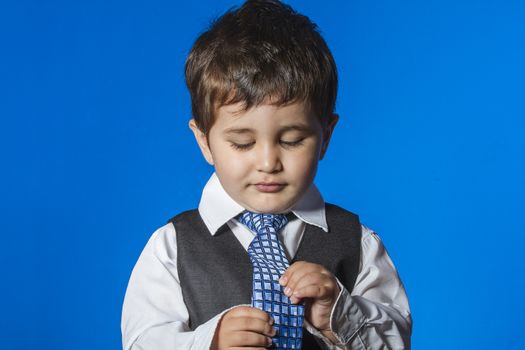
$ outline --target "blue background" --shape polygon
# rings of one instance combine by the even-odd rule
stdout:
[[[116,349],[120,347],[120,311],[130,271],[151,233],[179,211],[197,206],[201,190],[212,170],[203,160],[186,124],[190,116],[189,97],[183,82],[183,61],[194,39],[213,17],[239,2],[229,1],[2,1],[0,8],[0,178],[1,262],[0,335],[3,349]],[[363,222],[381,235],[408,289],[414,320],[413,349],[517,349],[522,347],[525,265],[522,259],[525,233],[522,215],[525,188],[524,159],[525,3],[521,1],[295,1],[289,3],[318,23],[339,65],[340,87],[337,110],[341,117],[326,159],[322,161],[316,181],[326,199],[359,213]]]

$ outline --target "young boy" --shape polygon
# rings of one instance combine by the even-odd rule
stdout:
[[[411,317],[405,291],[394,266],[377,235],[360,223],[357,216],[337,206],[325,203],[313,182],[318,162],[325,154],[338,117],[334,112],[337,87],[336,66],[329,50],[312,21],[276,0],[249,1],[219,18],[197,39],[186,61],[186,81],[191,94],[193,118],[189,125],[206,160],[216,170],[204,188],[198,209],[179,214],[153,234],[143,251],[131,275],[123,306],[122,327],[124,349],[148,350],[274,348],[332,349],[410,349]]]

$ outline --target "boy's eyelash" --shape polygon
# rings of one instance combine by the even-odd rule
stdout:
[[[298,139],[300,140],[288,142],[284,141],[280,141],[280,143],[285,145],[289,147],[294,147],[302,145],[304,139]]]
[[[240,144],[232,142],[230,142],[231,146],[235,149],[240,150],[246,150],[248,149],[256,143],[254,142],[244,144]],[[289,141],[280,141],[280,143],[288,147],[296,147],[302,145],[304,139],[300,139],[300,140],[288,142]]]
[[[234,149],[241,150],[245,150],[251,147],[254,143],[255,142],[244,144],[239,144],[232,142],[231,141],[231,145]]]

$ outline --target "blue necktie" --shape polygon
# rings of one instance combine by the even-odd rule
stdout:
[[[283,248],[277,237],[277,233],[288,221],[285,215],[267,214],[261,214],[245,211],[239,216],[239,221],[245,225],[256,234],[248,249],[248,253],[253,267],[253,283],[252,306],[267,312],[274,320],[274,328],[278,331],[272,339],[272,349],[301,349],[304,315],[304,305],[293,305],[284,293],[278,281],[280,277],[290,265],[288,261]]]

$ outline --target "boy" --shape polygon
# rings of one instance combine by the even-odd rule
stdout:
[[[178,350],[183,349],[299,348],[308,349],[410,349],[411,318],[405,291],[394,267],[377,235],[360,223],[357,216],[339,207],[325,203],[313,183],[318,161],[323,158],[338,119],[334,111],[337,87],[336,67],[330,52],[313,22],[278,1],[249,1],[219,18],[195,43],[186,61],[186,81],[191,94],[193,118],[189,125],[206,160],[216,170],[204,188],[198,209],[179,214],[153,234],[137,262],[130,279],[123,307],[122,328],[124,349]]]

